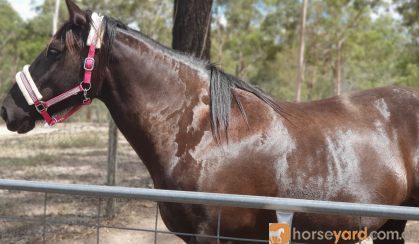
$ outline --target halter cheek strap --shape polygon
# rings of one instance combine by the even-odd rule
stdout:
[[[37,111],[44,119],[49,126],[52,126],[58,123],[64,122],[66,120],[79,110],[82,106],[91,104],[91,98],[88,97],[88,92],[91,87],[91,82],[92,72],[94,68],[95,61],[94,56],[95,58],[96,49],[100,49],[103,35],[101,30],[103,18],[94,12],[91,17],[92,18],[91,29],[87,40],[87,44],[89,47],[89,51],[87,56],[84,61],[84,77],[82,82],[77,86],[72,89],[61,94],[49,100],[45,101],[42,100],[43,97],[36,86],[29,71],[29,65],[25,65],[23,71],[16,73],[16,81],[29,106],[34,105]],[[51,116],[48,112],[48,108],[69,98],[79,94],[83,94],[84,98],[81,104],[74,107],[61,117],[57,116]]]

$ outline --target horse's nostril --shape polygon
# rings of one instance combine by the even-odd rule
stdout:
[[[1,116],[6,123],[7,121],[7,112],[5,107],[2,107],[0,113]]]

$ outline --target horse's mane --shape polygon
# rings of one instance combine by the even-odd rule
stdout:
[[[253,94],[284,117],[284,109],[268,95],[258,88],[232,75],[226,73],[212,64],[208,64],[207,68],[210,73],[210,89],[211,105],[210,103],[211,111],[211,123],[214,136],[219,140],[223,131],[228,139],[227,130],[229,126],[229,122],[231,114],[231,101],[233,100],[237,104],[241,114],[246,122],[248,122],[245,109],[240,100],[239,96],[235,93],[233,89],[240,89]]]
[[[231,114],[231,105],[233,99],[247,124],[248,122],[245,109],[234,89],[239,89],[253,94],[284,117],[285,113],[284,109],[268,95],[266,93],[250,84],[232,75],[226,73],[214,65],[190,56],[186,54],[166,47],[162,45],[140,32],[132,29],[121,22],[105,15],[103,22],[105,27],[104,32],[103,44],[98,54],[99,56],[98,70],[104,70],[109,63],[112,56],[112,45],[115,39],[118,28],[134,33],[148,43],[158,48],[164,52],[174,55],[179,59],[184,60],[188,64],[195,64],[209,73],[210,81],[210,116],[213,135],[220,142],[223,132],[228,139],[227,133]],[[73,35],[73,33],[67,23],[57,32],[71,49],[76,44],[83,47],[84,43],[79,41],[85,39]],[[104,72],[99,72],[99,76],[102,76]],[[92,13],[89,10],[88,17]],[[89,18],[89,23],[92,21]]]

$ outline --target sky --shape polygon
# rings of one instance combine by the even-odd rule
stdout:
[[[33,10],[33,2],[36,6],[37,5],[41,4],[44,0],[8,0],[8,1],[12,6],[19,14],[24,20],[30,19],[31,18],[35,16],[36,14]]]
[[[43,3],[45,1],[43,0],[8,0],[8,1],[24,20],[28,20],[36,15],[36,13],[33,9],[33,6],[39,5]],[[389,10],[390,14],[396,19],[401,19],[401,17],[396,11],[394,6],[391,6]],[[381,9],[378,14],[372,14],[371,18],[375,19],[379,16],[385,13],[384,9]],[[391,3],[391,0],[384,0],[388,3]]]

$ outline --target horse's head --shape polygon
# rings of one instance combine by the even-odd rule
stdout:
[[[2,118],[6,121],[8,129],[20,133],[25,133],[33,129],[35,125],[35,121],[43,118],[39,112],[43,105],[37,106],[30,103],[33,96],[43,103],[64,93],[80,85],[83,78],[84,71],[83,67],[84,63],[84,59],[87,55],[89,48],[86,44],[90,29],[91,12],[83,11],[70,0],[66,0],[70,18],[60,29],[52,39],[47,47],[39,55],[30,66],[26,66],[22,72],[17,75],[17,80],[22,79],[26,82],[25,86],[33,86],[29,94],[23,90],[19,82],[15,83],[7,95],[2,105],[0,113]],[[72,96],[67,100],[56,104],[51,103],[45,105],[52,105],[48,109],[48,114],[53,114],[58,113],[78,104],[82,103],[84,94],[81,91],[80,94]],[[89,95],[93,96],[95,92],[89,91]],[[85,91],[91,90],[86,88]]]

